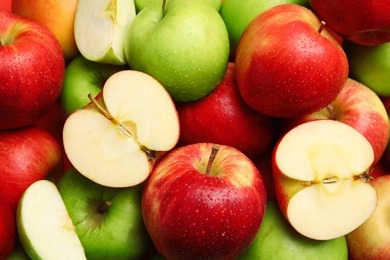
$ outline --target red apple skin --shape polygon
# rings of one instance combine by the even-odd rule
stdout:
[[[44,116],[53,107],[60,95],[65,71],[65,64],[63,55],[59,44],[55,37],[49,29],[43,25],[35,21],[18,16],[10,12],[0,11],[0,58],[1,61],[0,66],[0,129],[16,128],[26,126],[35,122]]]
[[[236,148],[252,159],[260,158],[265,151],[270,148],[273,141],[274,133],[274,125],[273,118],[258,112],[247,105],[239,93],[234,74],[234,63],[229,63],[227,69],[226,73],[222,81],[211,94],[197,101],[176,104],[177,109],[180,121],[180,127],[181,131],[179,145],[186,145],[201,142],[208,142],[221,144],[231,146]]]
[[[6,259],[10,256],[14,246],[16,237],[16,228],[14,212],[11,209],[10,205],[3,199],[5,195],[1,194],[0,197],[0,259]]]
[[[359,44],[371,46],[381,44],[390,41],[390,6],[388,0],[342,0],[329,0],[325,1],[321,0],[311,0],[310,2],[313,10],[321,19],[325,21],[328,27],[329,27],[346,40]]]
[[[232,147],[219,145],[220,149],[213,164],[211,173],[218,176],[203,174],[198,168],[206,168],[213,144],[209,143],[199,143],[176,148],[165,155],[153,171],[145,186],[142,204],[142,208],[145,224],[158,251],[167,259],[233,259],[242,253],[253,241],[259,229],[264,216],[266,201],[266,192],[262,178],[255,165],[240,151]]]
[[[52,174],[57,175],[57,170],[62,170],[61,159],[61,152],[59,144],[53,136],[46,131],[36,126],[29,126],[24,128],[0,131],[0,190],[4,195],[5,199],[10,205],[13,211],[16,212],[18,203],[24,191],[34,182],[43,179],[50,178]]]
[[[237,48],[236,59],[236,79],[240,92],[246,103],[260,112],[275,117],[292,117],[307,114],[323,108],[336,98],[348,76],[349,67],[346,55],[341,46],[313,12],[303,6],[291,4],[285,4],[276,6],[259,15],[248,25],[241,38]]]
[[[333,102],[329,106],[333,112],[326,108],[310,114],[299,117],[283,119],[280,124],[280,130],[284,133],[293,128],[293,127],[305,122],[324,119],[331,119],[342,122],[354,128],[364,136],[366,137],[373,147],[375,156],[373,164],[374,166],[380,160],[386,149],[389,139],[390,129],[389,118],[385,107],[379,96],[366,86],[350,78],[348,78],[342,90]]]
[[[386,175],[378,177],[371,181],[371,183],[377,192],[378,198],[377,207],[369,219],[356,229],[348,234],[346,236],[350,260],[359,260],[357,259],[366,260],[390,259],[390,221],[389,217],[390,207],[390,175],[386,173]]]

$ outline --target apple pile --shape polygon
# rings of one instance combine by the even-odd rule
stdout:
[[[388,214],[390,207],[390,62],[390,6],[388,1],[350,0],[285,0],[279,1],[241,0],[48,0],[6,0],[10,7],[0,12],[0,259],[357,259],[390,259],[390,225]]]

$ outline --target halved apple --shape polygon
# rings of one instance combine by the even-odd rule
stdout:
[[[175,147],[179,137],[179,120],[175,105],[167,91],[157,80],[145,73],[132,70],[126,70],[115,73],[107,79],[102,90],[94,100],[91,96],[92,102],[82,109],[75,112],[69,116],[65,122],[63,130],[63,141],[66,154],[73,166],[82,174],[93,181],[104,186],[117,187],[127,187],[136,185],[144,181],[150,173],[156,160],[161,155]]]
[[[136,15],[134,0],[79,0],[76,11],[74,25],[75,40],[80,53],[89,60],[97,62],[112,64],[123,65],[127,63],[124,53],[124,36],[130,26]]]
[[[370,183],[370,167],[374,159],[374,153],[372,147],[365,137],[352,127],[341,122],[330,120],[318,120],[299,125],[288,132],[281,138],[275,148],[273,156],[273,170],[276,196],[282,211],[293,227],[303,235],[313,239],[324,240],[336,238],[347,234],[362,224],[373,212],[376,206],[377,197],[376,192]]]
[[[55,184],[47,180],[39,180],[28,187],[22,196],[18,206],[16,221],[18,234],[20,241],[27,254],[33,259],[86,259],[83,247],[78,237],[74,226],[59,192]]]

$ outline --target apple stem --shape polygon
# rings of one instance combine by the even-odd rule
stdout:
[[[99,207],[98,211],[99,209],[99,213],[103,213],[106,212],[111,205],[113,203],[110,201],[106,201]]]
[[[166,1],[166,0],[163,0],[162,7],[162,13],[164,17],[165,13]]]
[[[319,29],[318,28],[318,33],[321,33],[323,30],[326,24],[324,21],[321,21],[321,25]]]
[[[219,151],[220,147],[216,145],[213,145],[211,149],[211,151],[208,162],[205,174],[209,176],[210,176],[212,166],[215,159]]]
[[[333,117],[335,117],[334,110],[333,106],[330,104],[326,106],[327,109],[330,115],[331,120],[332,119],[336,119]]]

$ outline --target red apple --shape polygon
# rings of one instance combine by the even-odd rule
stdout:
[[[54,137],[44,130],[34,126],[27,126],[29,127],[0,131],[0,190],[4,196],[6,201],[10,204],[12,209],[16,211],[19,200],[25,189],[31,185],[35,181],[51,177],[51,174],[55,175],[57,170],[61,170],[61,152],[59,144]]]
[[[145,186],[142,204],[142,210],[145,224],[158,251],[167,259],[234,259],[244,251],[254,240],[262,222],[265,210],[266,200],[266,193],[262,178],[252,161],[241,152],[233,147],[208,143],[198,143],[177,148],[165,155],[153,171]]]
[[[12,252],[16,237],[16,230],[15,217],[14,213],[11,209],[10,205],[4,200],[4,196],[2,193],[0,196],[0,259],[7,259]]]
[[[45,26],[35,21],[21,17],[10,12],[0,11],[0,94],[0,129],[21,127],[35,122],[44,116],[53,107],[60,95],[65,71],[65,64],[63,55],[59,44],[52,32]]]
[[[352,79],[348,78],[341,91],[334,101],[325,108],[313,113],[299,117],[285,119],[281,121],[281,127],[285,132],[297,125],[305,122],[322,119],[330,119],[340,121],[353,127],[366,137],[373,147],[375,155],[374,164],[378,162],[384,153],[389,140],[390,128],[388,115],[383,103],[376,93],[366,86]]]
[[[390,220],[389,216],[390,208],[390,176],[389,174],[376,178],[371,182],[377,193],[378,197],[377,207],[369,219],[356,229],[346,236],[349,254],[349,259],[354,260],[361,259],[363,260],[390,259]]]
[[[238,90],[234,74],[234,63],[229,63],[226,73],[222,81],[211,94],[201,99],[196,101],[177,104],[177,110],[179,115],[181,132],[179,141],[181,145],[186,145],[201,142],[211,142],[235,147],[252,159],[257,159],[270,147],[273,140],[274,126],[272,118],[258,112],[247,105],[242,98]]]
[[[325,21],[327,25],[339,35],[347,40],[358,44],[367,45],[378,45],[390,41],[390,6],[388,0],[342,0],[329,0],[325,1],[321,0],[311,0],[311,5],[313,10],[321,19]]]
[[[236,56],[236,78],[240,92],[247,103],[260,112],[276,117],[293,117],[313,112],[327,105],[336,98],[348,76],[348,61],[345,53],[337,41],[312,11],[300,5],[284,4],[269,9],[255,18],[246,28],[238,44]]]

